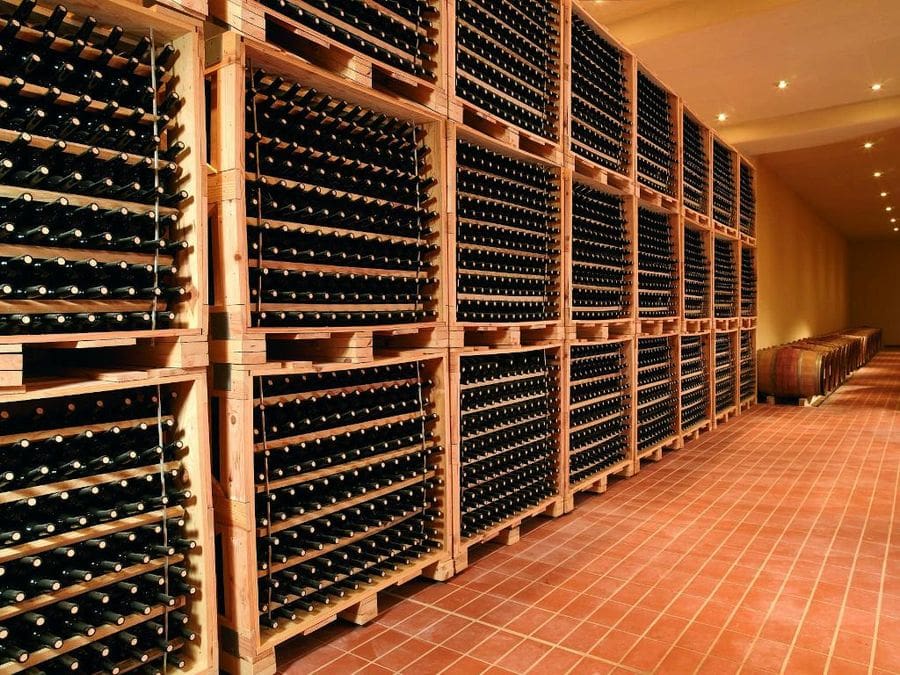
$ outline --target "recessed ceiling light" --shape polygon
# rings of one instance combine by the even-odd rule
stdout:
[[[871,86],[872,91],[880,91],[882,87],[882,83],[873,83]]]
[[[891,212],[893,209],[893,207],[892,206],[889,206],[885,207],[885,209],[887,212]]]
[[[874,143],[870,141],[868,141],[864,143],[863,147],[866,149],[871,149],[874,145]]]
[[[890,220],[891,223],[895,223],[897,221],[896,217],[892,217]]]
[[[789,82],[786,80],[781,80],[776,84],[777,88],[781,89],[785,89],[789,86]]]
[[[719,122],[723,122],[727,120],[728,116],[726,113],[722,112],[717,115],[717,119]]]
[[[893,231],[898,232],[896,231],[900,231],[900,227],[895,227],[894,226]]]
[[[881,171],[877,171],[873,173],[873,175],[875,178],[879,178],[882,176],[882,172]]]
[[[881,198],[882,197],[886,197],[888,194],[888,193],[884,191],[880,193]]]

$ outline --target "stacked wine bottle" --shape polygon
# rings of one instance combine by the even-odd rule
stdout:
[[[710,270],[708,254],[708,243],[709,239],[707,234],[689,227],[685,227],[684,235],[684,319],[701,319],[710,317]]]
[[[179,278],[178,257],[189,245],[179,237],[179,206],[190,196],[178,188],[182,172],[176,160],[185,146],[176,140],[173,119],[182,103],[170,70],[180,56],[172,46],[156,44],[151,35],[135,36],[119,26],[103,26],[92,16],[74,16],[63,6],[36,9],[35,0],[16,2],[0,31],[0,75],[4,81],[0,104],[0,266],[4,271],[0,292],[0,335],[154,330],[176,326],[178,305],[189,293]]]
[[[689,336],[684,334],[681,338],[681,429],[686,431],[709,419],[709,399],[710,389],[708,359],[708,336],[698,335]]]
[[[583,321],[590,321],[627,318],[631,316],[632,294],[633,245],[629,228],[628,203],[624,197],[604,192],[575,181],[572,196],[572,319]]]
[[[675,128],[672,105],[668,92],[639,70],[637,92],[637,179],[640,184],[664,194],[672,197],[676,196],[676,166],[677,162]]]
[[[741,233],[750,237],[756,237],[756,232],[755,224],[756,216],[756,203],[755,186],[752,167],[742,161],[740,164],[740,229]]]
[[[714,278],[715,318],[730,318],[739,316],[738,297],[738,280],[736,267],[735,242],[716,236],[714,240]]]
[[[715,374],[716,414],[723,412],[736,405],[736,360],[734,340],[734,332],[715,335]]]
[[[478,108],[536,135],[554,141],[559,140],[560,34],[560,8],[558,0],[456,0],[456,59],[455,90],[457,96]]]
[[[258,69],[247,72],[246,105],[247,228],[252,326],[272,327],[361,326],[436,321],[439,303],[439,222],[433,193],[437,181],[433,174],[431,149],[424,141],[424,127],[370,110]]]
[[[439,46],[436,36],[436,23],[439,18],[439,3],[435,0],[383,0],[378,4],[358,2],[329,2],[325,0],[261,0],[262,4],[297,22],[304,27],[400,71],[431,82],[436,81],[438,64],[436,60]],[[267,39],[290,51],[296,40],[294,33],[273,23],[269,28]]]
[[[740,398],[742,402],[749,399],[755,399],[756,393],[756,352],[754,348],[753,331],[751,330],[741,331],[740,338]]]
[[[736,223],[737,192],[733,151],[717,140],[713,141],[713,194],[712,213],[715,221],[724,225],[734,227]]]
[[[631,341],[602,344],[572,345],[570,349],[569,382],[569,485],[576,485],[628,458],[631,402],[628,354],[632,347]]]
[[[699,123],[691,115],[684,113],[683,118],[683,199],[686,206],[702,214],[706,214],[709,201],[709,159],[707,151],[704,132]]]
[[[677,294],[678,272],[674,236],[669,215],[642,207],[638,208],[638,316],[642,318],[673,317],[678,315],[678,301]]]
[[[559,177],[557,172],[542,165],[505,156],[459,138],[456,145],[457,163],[457,210],[456,232],[457,292],[456,317],[459,322],[516,323],[559,319],[560,314],[560,240]]]
[[[460,356],[459,418],[460,506],[460,526],[463,540],[470,539],[558,495],[560,414],[558,349],[538,349],[523,351]]]
[[[665,442],[675,435],[678,404],[678,386],[675,368],[676,349],[674,337],[660,337],[656,338],[639,338],[637,352],[637,452],[651,448]]]
[[[757,314],[757,279],[754,249],[749,248],[742,245],[741,250],[741,288],[740,292],[741,304],[741,317],[755,317]]]
[[[620,50],[597,33],[574,11],[572,17],[571,57],[572,119],[572,150],[578,155],[601,166],[624,175],[628,175],[631,150],[631,103],[628,90],[628,77],[625,58]]]
[[[178,408],[178,387],[146,387],[8,403],[0,410],[0,441],[5,459],[0,480],[0,509],[4,522],[0,536],[0,666],[7,672],[120,672],[144,667],[145,672],[183,666],[187,661],[185,645],[194,639],[189,620],[191,597],[196,593],[191,570],[196,544],[188,534],[186,506],[194,501],[182,459],[188,450],[180,439],[180,421],[172,412]]]
[[[394,573],[426,561],[443,546],[445,450],[436,443],[435,427],[438,421],[431,361],[391,362],[370,367],[255,377],[253,420],[257,571],[260,626],[268,631],[328,609],[328,605],[372,589]]]

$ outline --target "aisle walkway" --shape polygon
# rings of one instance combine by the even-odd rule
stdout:
[[[446,584],[416,582],[407,586],[375,623],[362,628],[333,626],[282,654],[285,673],[515,673],[605,673],[609,672],[714,673],[900,673],[900,505],[897,500],[900,452],[900,351],[884,352],[818,409],[763,406],[644,469],[636,478],[612,482],[608,494],[581,499],[575,512],[558,520],[540,519],[515,547],[489,546],[470,568]]]

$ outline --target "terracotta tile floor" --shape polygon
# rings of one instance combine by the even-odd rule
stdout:
[[[762,405],[625,480],[611,481],[607,494],[581,498],[574,513],[558,519],[536,519],[515,546],[483,545],[470,568],[447,583],[413,582],[384,598],[384,611],[374,623],[358,629],[336,624],[286,648],[278,657],[284,673],[542,673],[658,672],[663,673],[900,673],[900,506],[897,499],[900,464],[900,351],[885,351],[817,409]]]

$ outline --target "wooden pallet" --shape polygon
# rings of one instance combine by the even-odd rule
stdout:
[[[16,336],[24,341],[16,343],[0,341],[0,393],[23,392],[27,390],[29,378],[39,376],[46,371],[58,373],[61,368],[53,366],[61,362],[67,366],[100,361],[109,367],[202,368],[209,364],[209,353],[206,338],[198,333],[185,335],[181,330],[145,331],[117,335],[89,334],[25,336]]]
[[[716,332],[728,332],[738,330],[741,326],[742,321],[740,317],[731,317],[727,318],[713,318],[713,326]]]
[[[675,436],[661,442],[649,448],[642,450],[636,450],[633,471],[633,475],[637,475],[640,471],[641,467],[641,460],[647,460],[657,462],[662,459],[664,451],[680,449],[683,445],[683,439],[679,436]]]
[[[256,542],[260,532],[255,513],[255,496],[258,491],[253,463],[254,452],[261,450],[253,435],[253,409],[259,400],[254,391],[254,379],[348,370],[354,367],[340,363],[274,362],[268,364],[236,366],[216,365],[212,374],[212,416],[218,454],[218,473],[215,515],[221,550],[223,575],[233,579],[255,579],[265,574],[258,564]],[[451,531],[454,515],[448,487],[450,472],[449,452],[437,449],[430,456],[430,461],[438,466],[434,474],[444,483],[433,500],[446,515],[433,526],[440,532],[441,547],[369,585],[326,606],[321,606],[293,621],[284,621],[275,629],[261,626],[259,590],[256,583],[242,583],[224,588],[224,602],[218,607],[223,646],[223,670],[232,673],[272,673],[275,661],[274,649],[294,637],[309,634],[339,618],[358,623],[369,621],[377,612],[377,597],[380,592],[421,576],[445,581],[452,573],[451,554]],[[434,448],[449,447],[449,422],[447,410],[448,377],[446,355],[410,355],[375,360],[374,364],[383,366],[420,361],[423,378],[433,381],[431,410],[438,414],[438,419],[425,423],[434,437],[429,442]],[[292,443],[370,427],[387,418],[330,428],[290,438]],[[404,483],[396,483],[366,496],[335,504],[317,513],[321,515],[403,488]],[[360,462],[369,463],[379,461],[377,456]],[[389,418],[398,423],[404,415]]]
[[[537,516],[545,516],[556,518],[565,513],[564,502],[562,495],[559,495],[546,499],[536,506],[518,514],[474,537],[456,542],[454,549],[453,565],[454,573],[459,574],[469,566],[469,551],[477,545],[490,542],[506,545],[516,544],[520,540],[522,526],[528,520]]]
[[[446,70],[446,41],[445,27],[454,25],[446,22],[443,0],[432,3],[439,8],[440,15],[427,35],[438,41],[439,47],[432,64],[435,80],[419,77],[367,55],[325,34],[307,27],[285,14],[272,9],[255,0],[209,0],[209,15],[242,35],[267,44],[267,49],[273,52],[289,53],[338,77],[372,90],[396,104],[411,104],[428,109],[443,116],[447,115]],[[336,18],[322,9],[318,3],[301,0],[292,0],[292,4],[300,8],[309,16],[314,16],[375,44],[387,52],[400,53],[398,49],[377,38],[373,38],[360,28]]]
[[[738,407],[736,406],[731,406],[726,409],[715,414],[715,426],[718,427],[726,423],[738,415]]]
[[[638,178],[635,187],[635,194],[642,204],[673,213],[677,212],[679,202],[677,198],[663,193],[640,183],[640,178]]]
[[[740,239],[738,231],[736,228],[730,225],[724,224],[714,220],[713,223],[713,229],[717,234],[721,234],[730,239],[736,240]]]
[[[447,90],[448,98],[447,115],[451,121],[479,132],[506,147],[549,162],[561,167],[564,160],[562,140],[564,136],[562,102],[563,98],[562,85],[562,64],[564,60],[560,54],[560,70],[556,73],[557,81],[553,87],[558,95],[556,111],[555,139],[547,138],[526,130],[511,122],[480,108],[456,94],[456,80],[457,76],[456,59],[456,30],[448,30],[447,34]],[[456,26],[456,0],[449,0],[447,4],[446,21],[448,26]],[[514,101],[515,99],[497,89],[491,89],[496,96]],[[563,0],[554,0],[560,4],[560,23],[564,22]],[[561,34],[564,29],[561,24],[559,28]],[[483,86],[490,88],[485,82]]]
[[[207,0],[152,0],[152,2],[171,8],[189,15],[190,16],[204,21],[208,15],[208,5]]]
[[[698,439],[702,433],[712,430],[713,426],[713,422],[711,419],[707,419],[693,425],[686,430],[681,431],[682,444],[687,445],[688,443]]]
[[[743,399],[740,404],[740,411],[741,413],[745,412],[758,405],[758,401],[756,397],[752,397]]]
[[[336,351],[339,358],[346,358],[361,345],[385,342],[389,348],[446,348],[447,311],[445,202],[443,184],[446,145],[445,124],[439,116],[422,108],[397,102],[383,94],[304,61],[298,57],[234,33],[223,33],[207,41],[207,77],[211,90],[211,128],[212,150],[209,186],[213,265],[212,274],[212,334],[215,358],[243,363],[260,363],[284,350],[287,342],[313,347],[314,356],[320,342],[334,341],[321,349]],[[425,130],[426,142],[432,150],[429,175],[437,179],[428,196],[434,203],[433,209],[441,215],[428,242],[439,246],[433,258],[438,280],[434,302],[425,307],[437,313],[432,320],[416,323],[310,327],[267,327],[255,325],[251,314],[259,306],[251,299],[249,270],[257,261],[249,255],[246,228],[254,220],[247,216],[245,185],[245,69],[251,66],[336,96],[381,113],[420,124]],[[314,265],[314,270],[349,272],[354,268]]]
[[[711,329],[712,320],[708,318],[698,319],[688,319],[686,318],[682,320],[681,334],[699,334],[708,333]]]
[[[190,616],[190,629],[196,632],[198,639],[184,644],[181,651],[187,662],[185,673],[214,675],[218,671],[212,505],[209,456],[208,403],[205,369],[95,366],[60,368],[56,375],[27,381],[20,392],[0,394],[0,404],[6,408],[20,402],[44,403],[53,398],[69,400],[77,396],[94,396],[121,390],[130,391],[137,387],[160,387],[163,392],[177,394],[172,412],[175,436],[186,447],[182,455],[167,468],[184,468],[185,486],[193,495],[183,504],[110,521],[37,539],[23,544],[0,548],[0,561],[7,563],[24,555],[36,555],[48,550],[177,516],[185,519],[185,533],[198,544],[184,559],[181,554],[167,561],[173,565],[186,559],[187,581],[200,591],[181,610]],[[134,565],[49,594],[32,596],[22,603],[10,604],[0,609],[0,619],[5,624],[19,614],[46,606],[166,566],[166,558],[159,558],[146,564]],[[149,467],[140,467],[34,486],[0,493],[0,504],[63,491],[68,491],[158,472],[160,464]],[[116,633],[162,614],[162,607],[157,607],[149,615],[130,616],[121,627],[110,625],[99,627],[92,637],[77,636],[66,640],[60,650],[45,649],[33,652],[25,667],[6,662],[0,672],[8,673],[39,665],[64,653],[93,642],[112,638]],[[46,432],[18,432],[15,439],[47,438]],[[110,425],[98,424],[93,427],[95,432]],[[74,434],[89,427],[81,426],[70,431]],[[155,423],[155,418],[140,421]]]
[[[694,210],[686,206],[682,206],[682,214],[686,224],[690,224],[700,229],[708,230],[712,229],[710,216],[707,215]]]
[[[740,317],[740,328],[743,330],[748,330],[757,328],[757,317],[755,316],[753,317]]]
[[[574,321],[565,326],[565,339],[573,342],[588,341],[605,341],[634,336],[635,332],[635,321],[631,319],[619,319],[610,321],[588,322]]]
[[[636,334],[642,337],[657,337],[678,334],[680,329],[680,319],[676,317],[669,317],[665,318],[654,319],[646,318],[638,318],[636,322]]]
[[[564,513],[571,513],[575,508],[575,495],[580,493],[603,494],[608,490],[608,481],[610,477],[619,476],[625,478],[631,477],[634,473],[634,463],[632,459],[626,458],[619,462],[573,485],[571,484],[567,487],[564,505]]]
[[[740,239],[742,243],[747,246],[755,248],[757,245],[757,237],[748,235],[740,231]]]
[[[612,192],[625,195],[633,195],[635,190],[633,178],[608,169],[579,155],[576,150],[566,154],[565,162],[566,168],[581,179],[586,179],[593,185],[599,188],[605,188]]]
[[[0,344],[15,350],[16,345],[75,342],[93,340],[111,341],[154,336],[164,338],[203,335],[206,330],[206,218],[204,149],[206,145],[202,88],[202,22],[163,6],[144,7],[130,0],[111,0],[99,4],[88,0],[76,0],[66,4],[65,32],[89,16],[96,19],[99,27],[121,26],[125,30],[123,44],[152,33],[156,49],[170,42],[178,53],[161,87],[180,95],[183,104],[172,112],[173,119],[161,133],[163,149],[182,141],[186,147],[173,161],[178,166],[178,187],[190,196],[176,208],[122,200],[0,184],[0,196],[13,199],[26,192],[31,195],[33,203],[53,203],[65,198],[70,206],[82,207],[95,204],[104,209],[125,208],[132,213],[155,212],[163,216],[179,216],[171,231],[171,239],[187,241],[188,247],[172,255],[163,253],[155,257],[152,252],[128,252],[106,248],[77,248],[0,243],[0,257],[32,256],[36,259],[60,257],[70,261],[125,262],[160,266],[173,265],[177,267],[176,280],[185,293],[170,305],[150,299],[87,299],[82,295],[67,299],[4,299],[0,304],[0,314],[88,314],[169,311],[175,315],[165,329],[156,329],[153,322],[147,330],[88,331],[81,333],[21,333],[0,335]],[[29,21],[34,24],[49,16],[56,3],[43,2],[32,11]],[[16,38],[31,43],[42,39],[40,30],[26,25],[17,34]],[[79,156],[88,151],[89,146],[69,140],[61,151],[64,155]],[[34,134],[29,145],[37,149],[50,148],[56,139]],[[46,96],[51,92],[42,86],[27,83],[22,92],[35,96]],[[20,132],[0,127],[0,141],[8,143],[18,138]],[[129,153],[123,161],[130,166],[147,160],[152,166],[155,159]],[[123,155],[111,149],[101,149],[98,156],[105,161]],[[132,110],[121,106],[113,116],[121,120],[137,113]],[[93,113],[105,109],[107,102],[97,99],[88,106]],[[52,49],[68,50],[69,40],[60,36]],[[75,94],[67,91],[60,100],[75,104]],[[139,66],[137,72],[140,77],[149,72],[149,66]]]
[[[563,339],[564,330],[562,273],[563,247],[563,207],[565,178],[563,169],[546,161],[509,148],[487,135],[451,122],[447,128],[446,167],[444,173],[446,180],[447,229],[446,238],[446,256],[448,308],[447,313],[450,332],[450,347],[457,348],[472,345],[524,346],[530,344],[542,344]],[[558,293],[557,302],[559,317],[551,320],[514,323],[500,323],[459,321],[456,310],[458,301],[457,282],[460,272],[456,260],[457,240],[457,210],[456,150],[459,139],[513,159],[530,162],[550,170],[556,178],[559,192],[558,204],[560,211],[558,221],[559,235],[554,249],[561,251],[551,265],[549,287]]]

